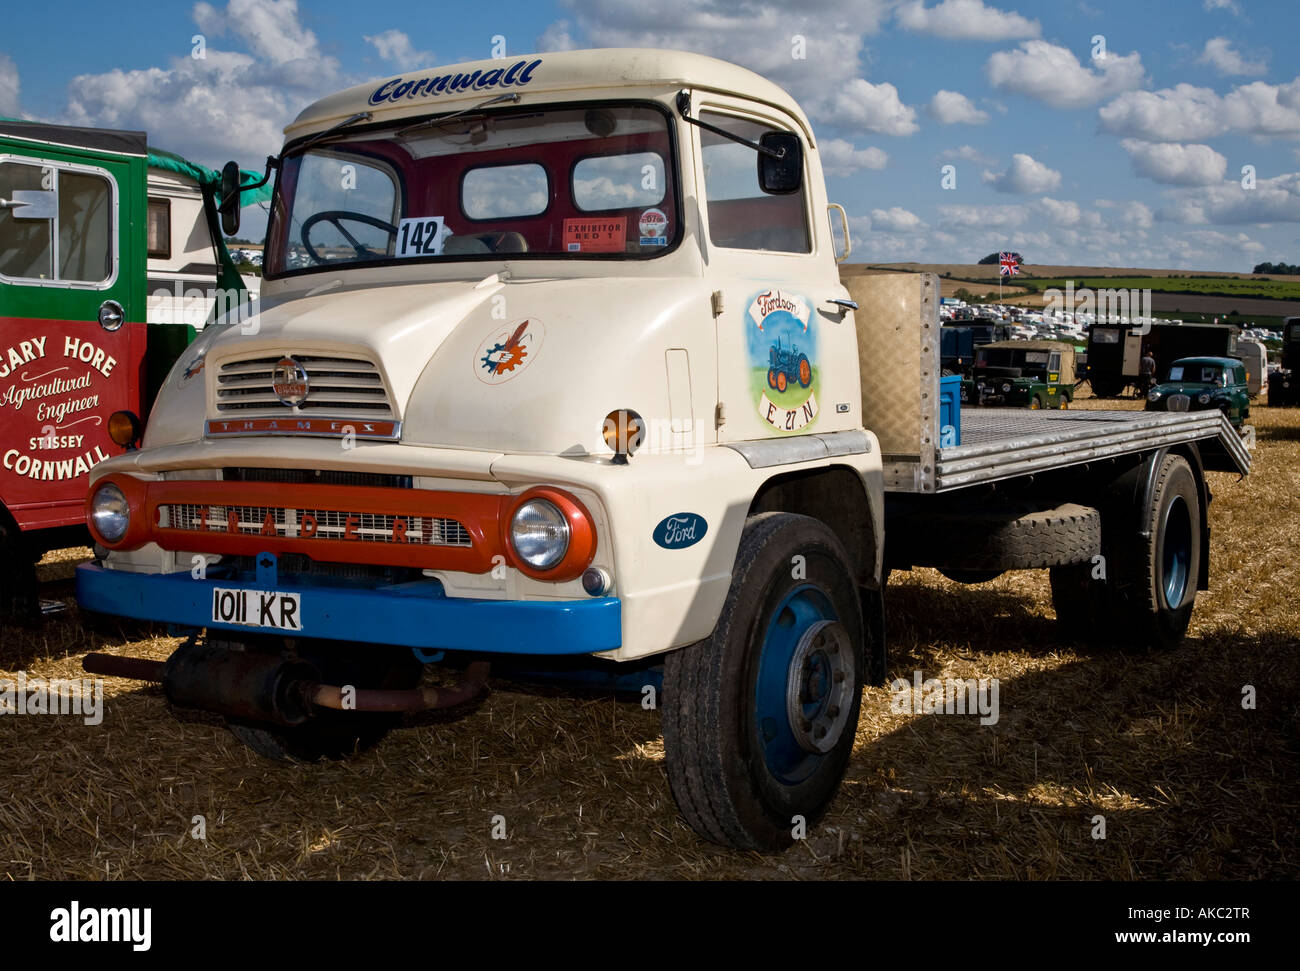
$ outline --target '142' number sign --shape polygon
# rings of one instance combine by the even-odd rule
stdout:
[[[444,230],[443,217],[417,217],[401,219],[397,240],[397,257],[433,256],[441,255]]]

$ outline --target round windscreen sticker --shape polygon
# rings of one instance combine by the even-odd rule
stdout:
[[[655,208],[649,208],[642,213],[639,220],[640,245],[666,245],[668,233],[668,218],[662,210]]]

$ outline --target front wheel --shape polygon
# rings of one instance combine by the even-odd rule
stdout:
[[[732,585],[713,633],[706,640],[668,655],[665,665],[663,728],[668,776],[673,794],[683,816],[700,835],[716,843],[740,849],[777,850],[790,846],[800,819],[809,828],[823,816],[838,788],[853,746],[866,670],[879,668],[884,644],[875,644],[879,624],[865,625],[851,560],[833,531],[817,519],[785,513],[764,513],[748,520],[735,561]],[[870,662],[865,645],[872,639]]]

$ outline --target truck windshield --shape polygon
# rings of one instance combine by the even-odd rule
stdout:
[[[513,109],[417,119],[340,134],[283,160],[268,235],[266,275],[412,262],[539,258],[649,259],[672,249],[681,232],[672,139],[666,112],[648,105],[602,103],[579,107]]]

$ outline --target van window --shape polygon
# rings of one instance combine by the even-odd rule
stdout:
[[[664,160],[655,152],[630,153],[583,158],[573,168],[573,197],[576,207],[584,212],[654,206],[663,201],[666,189]]]
[[[474,168],[467,171],[462,178],[462,209],[465,215],[474,220],[506,219],[540,215],[549,207],[550,193],[546,171],[540,164],[529,163],[516,165],[499,165]]]
[[[718,247],[791,253],[809,253],[811,249],[805,181],[798,192],[787,195],[768,195],[761,190],[758,180],[757,152],[751,148],[700,128],[710,241]],[[755,143],[771,126],[705,110],[701,115],[702,120]]]
[[[165,198],[149,198],[147,209],[147,256],[151,259],[171,259],[170,223],[170,200]]]
[[[0,209],[0,274],[12,278],[56,282],[101,283],[112,277],[116,245],[112,237],[113,186],[109,179],[99,174],[64,169],[57,166],[7,161],[0,164],[0,198],[11,199],[15,191],[53,191],[57,199],[53,218],[27,219],[20,217],[24,207]]]

